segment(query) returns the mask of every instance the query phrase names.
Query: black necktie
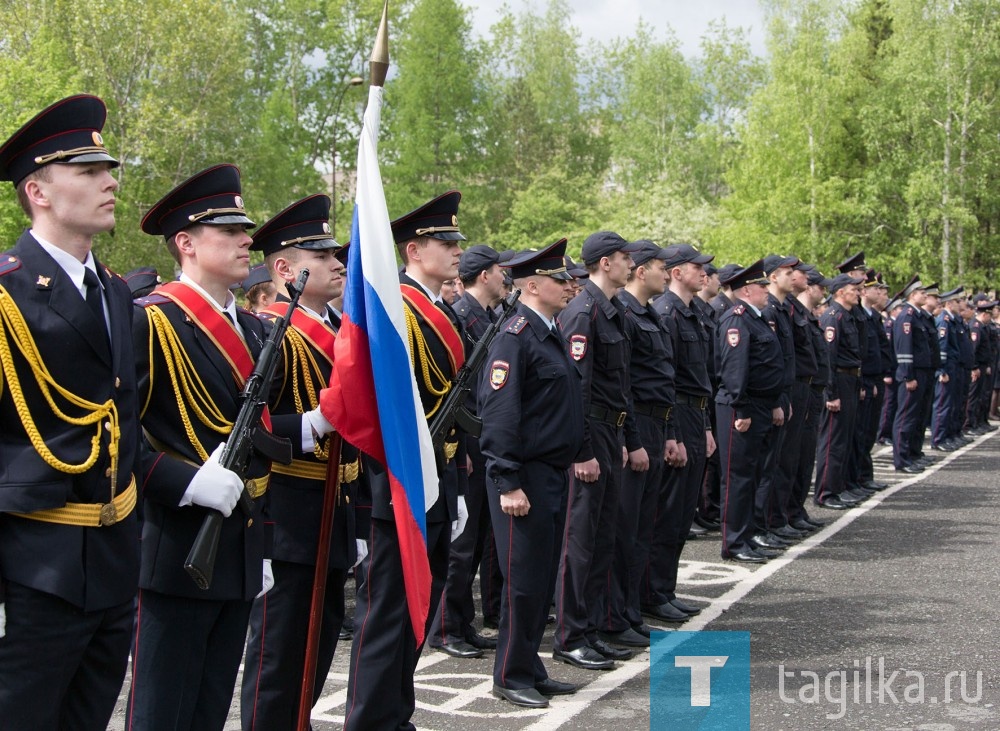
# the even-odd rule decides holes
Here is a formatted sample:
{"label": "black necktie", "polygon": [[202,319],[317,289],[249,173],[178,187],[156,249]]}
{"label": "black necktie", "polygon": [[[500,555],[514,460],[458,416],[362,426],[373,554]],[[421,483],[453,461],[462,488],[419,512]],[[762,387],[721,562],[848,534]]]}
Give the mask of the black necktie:
{"label": "black necktie", "polygon": [[86,301],[95,318],[100,324],[105,337],[105,342],[108,343],[108,333],[102,295],[102,291],[99,279],[93,270],[85,267],[84,282],[87,286],[86,297]]}

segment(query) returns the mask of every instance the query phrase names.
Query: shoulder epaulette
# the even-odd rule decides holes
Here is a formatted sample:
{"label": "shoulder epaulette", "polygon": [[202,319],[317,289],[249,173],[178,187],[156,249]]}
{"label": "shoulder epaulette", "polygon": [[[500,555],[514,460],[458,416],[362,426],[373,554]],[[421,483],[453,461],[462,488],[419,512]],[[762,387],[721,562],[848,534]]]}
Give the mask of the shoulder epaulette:
{"label": "shoulder epaulette", "polygon": [[19,269],[21,265],[21,261],[16,257],[12,255],[6,255],[0,258],[0,276],[1,276]]}
{"label": "shoulder epaulette", "polygon": [[518,334],[523,330],[527,323],[527,318],[522,315],[511,321],[506,330],[507,333]]}
{"label": "shoulder epaulette", "polygon": [[106,265],[102,265],[105,272],[109,278],[116,278],[124,281],[124,279],[121,275],[116,272],[112,270]]}
{"label": "shoulder epaulette", "polygon": [[743,315],[745,311],[745,306],[741,304],[732,308],[731,311],[734,315]]}
{"label": "shoulder epaulette", "polygon": [[134,304],[141,307],[146,307],[168,303],[172,301],[167,297],[153,292],[146,296],[134,299]]}

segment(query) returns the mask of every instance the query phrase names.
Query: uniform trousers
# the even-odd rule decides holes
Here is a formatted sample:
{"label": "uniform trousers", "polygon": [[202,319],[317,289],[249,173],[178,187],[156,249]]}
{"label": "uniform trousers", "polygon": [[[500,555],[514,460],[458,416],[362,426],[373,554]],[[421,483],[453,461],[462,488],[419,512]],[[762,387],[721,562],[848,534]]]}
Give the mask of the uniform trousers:
{"label": "uniform trousers", "polygon": [[555,558],[559,552],[564,524],[562,507],[568,484],[567,470],[536,462],[529,462],[520,468],[521,487],[531,504],[527,515],[517,517],[501,512],[499,491],[489,489],[488,500],[503,577],[498,640],[493,675],[495,684],[505,688],[515,689],[532,688],[549,676],[537,653],[545,631],[551,596]]}
{"label": "uniform trousers", "polygon": [[642,624],[639,592],[641,579],[649,557],[652,543],[657,502],[663,490],[666,420],[636,414],[636,421],[642,444],[649,456],[649,469],[642,472],[633,471],[628,465],[624,468],[618,508],[618,522],[610,591],[609,614],[599,627],[607,632],[619,632]]}
{"label": "uniform trousers", "polygon": [[851,477],[851,486],[860,486],[874,480],[874,468],[871,453],[876,441],[885,393],[886,385],[880,380],[868,380],[864,387],[866,392],[865,398],[859,401],[859,405],[854,444],[854,459]]}
{"label": "uniform trousers", "polygon": [[485,459],[480,451],[478,439],[470,438],[466,441],[473,468],[468,477],[468,486],[465,497],[468,514],[468,519],[464,530],[451,544],[449,555],[447,577],[438,610],[432,616],[427,643],[433,647],[466,640],[474,634],[475,609],[472,591],[477,569],[483,561],[484,536],[492,539],[490,528],[491,517],[486,495],[485,472]]}
{"label": "uniform trousers", "polygon": [[[254,601],[249,622],[250,629],[245,658],[241,697],[241,720],[244,731],[268,731],[272,729],[292,729],[296,727],[304,667],[311,601],[315,575],[315,566],[275,560],[272,564],[275,584],[268,593]],[[333,659],[345,613],[345,592],[346,570],[330,569],[327,576],[313,687],[313,700],[320,696]]]}
{"label": "uniform trousers", "polygon": [[497,620],[499,616],[503,579],[492,523],[490,523],[485,533],[481,536],[482,546],[482,559],[479,566],[481,612],[484,619],[489,618]]}
{"label": "uniform trousers", "polygon": [[[413,677],[421,648],[416,646],[406,599],[403,571],[395,522],[372,517],[369,530],[369,554],[355,570],[358,583],[344,725],[344,731],[368,731],[372,729],[390,729],[411,730],[415,728],[410,720],[415,709]],[[441,596],[447,572],[450,537],[450,523],[443,521],[427,522],[427,547],[432,579],[427,631]]]}
{"label": "uniform trousers", "polygon": [[[914,426],[913,439],[911,446],[915,445],[917,450],[917,456],[923,456],[923,447],[925,439],[925,433],[931,426],[935,392],[935,382],[938,380],[933,369],[928,373],[927,380],[927,386],[922,393],[921,410],[919,424]],[[987,397],[987,409],[988,407],[988,401],[989,397]]]}
{"label": "uniform trousers", "polygon": [[777,528],[782,522],[781,514],[776,515],[779,497],[788,491],[784,483],[784,476],[780,468],[780,462],[788,429],[787,423],[780,426],[773,426],[764,443],[764,463],[760,481],[755,491],[754,502],[754,525],[757,532],[765,531],[772,527]]}
{"label": "uniform trousers", "polygon": [[140,588],[136,612],[135,645],[133,649],[132,679],[125,728],[129,731],[179,731],[183,730],[214,731],[223,729],[229,714],[236,679],[242,657],[252,602],[243,600],[205,600],[164,594]]}
{"label": "uniform trousers", "polygon": [[952,437],[956,437],[960,435],[964,427],[966,419],[966,406],[968,401],[971,382],[971,373],[969,369],[965,367],[959,366],[956,370],[957,379],[955,400],[951,414],[951,422],[949,426],[949,432]]}
{"label": "uniform trousers", "polygon": [[802,445],[804,434],[803,423],[807,420],[811,389],[808,383],[796,380],[792,385],[789,392],[792,415],[783,428],[783,442],[777,456],[777,469],[780,475],[773,481],[774,487],[769,502],[763,506],[762,514],[765,520],[762,527],[768,530],[774,530],[787,525],[794,517],[791,512],[793,501],[792,495],[796,479],[799,463],[803,457]]}
{"label": "uniform trousers", "polygon": [[882,411],[880,419],[877,439],[891,441],[893,436],[895,416],[897,411],[897,401],[898,385],[894,377],[891,384],[883,384],[885,395]]}
{"label": "uniform trousers", "polygon": [[797,422],[797,430],[801,438],[799,446],[800,455],[793,478],[789,502],[785,512],[791,522],[809,518],[805,506],[809,492],[813,485],[813,474],[817,449],[819,421],[824,408],[824,392],[822,386],[809,386],[802,419]]}
{"label": "uniform trousers", "polygon": [[5,600],[6,634],[0,641],[0,729],[37,729],[102,730],[107,727],[124,680],[128,659],[134,613],[133,601],[106,609],[87,612],[56,596],[8,581]]}
{"label": "uniform trousers", "polygon": [[591,444],[600,467],[600,475],[595,482],[574,481],[570,488],[562,548],[556,586],[557,616],[554,644],[555,649],[570,651],[583,646],[595,639],[597,630],[606,620],[608,591],[616,528],[618,501],[622,470],[622,440],[620,428],[592,420],[590,427]]}
{"label": "uniform trousers", "polygon": [[[721,490],[720,459],[718,449],[711,456],[707,457],[697,511],[698,515],[703,519],[716,522],[721,521]],[[711,397],[709,397],[705,412],[709,414],[710,423],[713,433],[718,434],[716,411]]]}
{"label": "uniform trousers", "polygon": [[765,441],[772,428],[771,407],[763,401],[752,399],[745,408],[752,422],[746,432],[738,432],[735,427],[735,412],[732,406],[717,404],[718,442],[721,462],[722,498],[722,543],[721,554],[723,558],[752,549],[751,539],[754,533],[753,507],[755,494],[763,470]]}
{"label": "uniform trousers", "polygon": [[816,455],[816,480],[815,501],[820,502],[838,495],[845,489],[847,463],[852,451],[859,399],[859,378],[849,373],[833,372],[832,377],[836,379],[840,401],[840,410],[835,412],[825,408],[820,418],[818,441]]}
{"label": "uniform trousers", "polygon": [[[897,390],[897,401],[898,405],[894,429],[893,446],[894,466],[898,469],[910,464],[919,454],[924,426],[922,419],[922,407],[925,393],[930,386],[930,379],[934,376],[931,369],[920,368],[915,370],[916,389],[912,391],[906,389],[906,382],[899,383]],[[916,441],[915,433],[920,430],[920,442]]]}
{"label": "uniform trousers", "polygon": [[931,423],[932,445],[937,446],[954,435],[951,431],[954,420],[954,414],[960,383],[956,368],[945,368],[949,378],[947,383],[935,378],[934,391],[934,408]]}

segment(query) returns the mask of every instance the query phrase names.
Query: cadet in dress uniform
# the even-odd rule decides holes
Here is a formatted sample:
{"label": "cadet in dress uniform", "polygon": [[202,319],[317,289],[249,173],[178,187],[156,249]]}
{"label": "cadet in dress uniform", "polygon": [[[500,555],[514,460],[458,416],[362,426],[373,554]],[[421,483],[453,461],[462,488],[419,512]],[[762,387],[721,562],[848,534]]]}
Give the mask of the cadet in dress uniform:
{"label": "cadet in dress uniform", "polygon": [[119,164],[107,152],[101,136],[107,110],[97,97],[79,95],[56,102],[25,124],[0,147],[0,179],[12,182],[32,225],[0,259],[0,572],[0,727],[14,729],[105,729],[110,719],[126,670],[138,573],[138,555],[135,472],[139,455],[135,369],[131,336],[131,296],[126,283],[99,263],[92,254],[93,235],[115,228],[114,203],[118,183],[109,171]]}
{"label": "cadet in dress uniform", "polygon": [[565,350],[554,318],[572,298],[572,279],[562,262],[567,240],[562,239],[538,252],[525,252],[506,262],[516,286],[522,291],[517,311],[492,343],[479,393],[483,430],[480,442],[486,459],[487,496],[504,577],[499,628],[499,641],[494,666],[494,694],[520,706],[545,707],[550,696],[575,692],[576,686],[550,678],[538,654],[546,623],[553,580],[550,572],[560,545],[568,485],[568,469],[578,453],[583,437],[581,378]]}
{"label": "cadet in dress uniform", "polygon": [[897,363],[896,379],[897,383],[897,412],[894,424],[893,443],[894,466],[896,470],[911,473],[918,473],[924,470],[918,459],[924,428],[922,408],[924,393],[930,387],[933,372],[930,348],[936,348],[936,342],[929,341],[919,309],[925,300],[924,288],[916,274],[903,290],[902,297],[907,301],[894,322],[893,340]]}
{"label": "cadet in dress uniform", "polygon": [[655,309],[666,332],[670,350],[674,358],[674,379],[675,391],[671,435],[677,443],[677,454],[667,454],[668,469],[664,476],[659,502],[653,505],[651,511],[655,517],[653,543],[643,580],[641,597],[644,613],[660,621],[681,622],[700,612],[700,608],[677,599],[676,590],[680,559],[691,528],[705,473],[706,457],[714,452],[715,446],[707,413],[711,405],[713,390],[710,376],[712,348],[710,342],[715,333],[696,312],[697,293],[704,285],[704,268],[714,257],[700,252],[688,243],[666,247],[669,290],[655,302]]}
{"label": "cadet in dress uniform", "polygon": [[[481,636],[473,626],[475,615],[472,590],[477,568],[483,564],[488,572],[480,577],[485,590],[497,560],[485,490],[485,462],[477,439],[467,434],[466,445],[472,469],[465,498],[469,516],[465,529],[451,546],[447,579],[438,612],[432,618],[428,644],[454,657],[467,658],[482,656],[484,649],[496,648],[496,639]],[[453,308],[464,328],[468,349],[472,349],[496,317],[494,310],[503,297],[504,272],[499,265],[499,254],[488,245],[475,245],[463,252],[459,264],[459,278],[466,289]],[[482,374],[478,374],[465,405],[472,414],[478,413],[476,399]],[[502,581],[498,563],[494,575]],[[494,557],[489,563],[484,563],[484,557]]]}
{"label": "cadet in dress uniform", "polygon": [[882,312],[887,302],[887,286],[876,271],[869,268],[863,288],[860,308],[864,312],[867,331],[868,354],[862,360],[862,385],[866,396],[859,406],[858,426],[855,441],[856,469],[854,488],[869,492],[879,491],[888,488],[888,483],[874,481],[874,467],[871,453],[876,441],[887,385],[891,384],[891,362],[888,355],[891,345],[882,323]]}
{"label": "cadet in dress uniform", "polygon": [[[252,600],[266,590],[272,582],[266,508],[269,460],[255,455],[248,470],[246,488],[254,503],[251,516],[235,508],[245,481],[219,464],[223,444],[240,409],[240,392],[264,343],[264,325],[254,314],[238,309],[228,286],[248,275],[249,220],[242,202],[239,169],[225,164],[204,170],[174,188],[147,213],[140,224],[144,233],[163,236],[182,273],[179,281],[169,283],[137,303],[133,326],[143,430],[156,456],[143,478],[143,515],[141,569],[131,687],[126,722],[128,729],[222,729],[227,719],[245,641]],[[185,559],[209,509],[224,515],[211,586],[201,590],[184,569]]]}
{"label": "cadet in dress uniform", "polygon": [[856,319],[852,312],[858,305],[858,286],[863,280],[842,274],[835,277],[829,287],[833,300],[820,319],[829,354],[830,378],[826,389],[824,409],[820,419],[819,438],[816,455],[816,482],[814,500],[816,504],[834,509],[843,509],[864,499],[849,492],[846,483],[848,464],[853,446],[854,432],[861,389],[860,382],[861,348]]}
{"label": "cadet in dress uniform", "polygon": [[965,290],[960,287],[941,294],[940,300],[943,306],[936,319],[938,345],[942,362],[935,383],[934,410],[931,425],[932,437],[931,448],[940,451],[952,452],[960,446],[954,439],[953,426],[955,421],[953,412],[958,406],[958,397],[962,382],[961,365],[960,340],[962,336],[959,323],[959,301]]}
{"label": "cadet in dress uniform", "polygon": [[[705,410],[709,418],[713,434],[716,428],[714,402],[714,396],[718,386],[718,379],[715,367],[715,355],[716,333],[718,320],[721,315],[711,304],[720,292],[720,281],[719,270],[712,263],[704,265],[705,281],[703,288],[692,301],[692,305],[708,334],[708,353],[707,368],[711,386],[711,393]],[[707,458],[701,491],[698,500],[698,505],[692,532],[696,532],[695,525],[700,530],[715,531],[720,529],[719,484],[719,460],[717,451],[713,450]]]}
{"label": "cadet in dress uniform", "polygon": [[[325,195],[312,195],[288,206],[255,232],[251,249],[262,252],[278,293],[275,303],[260,313],[265,318],[282,318],[290,304],[285,283],[294,282],[303,268],[311,272],[282,343],[282,367],[277,369],[270,402],[274,433],[288,438],[294,447],[292,464],[273,463],[269,491],[269,514],[274,530],[272,568],[275,584],[268,593],[254,601],[242,683],[241,716],[243,729],[290,729],[296,726],[303,674],[325,486],[330,457],[326,423],[318,414],[319,392],[329,384],[337,330],[326,302],[342,294],[344,266],[335,255],[339,245],[332,237],[329,223],[330,199]],[[339,486],[335,502],[313,692],[314,699],[320,696],[331,665],[345,613],[344,588],[348,572],[358,557],[354,513],[359,475],[358,450],[345,443],[338,458]]]}
{"label": "cadet in dress uniform", "polygon": [[[369,554],[357,570],[358,588],[344,730],[414,729],[410,719],[415,709],[413,678],[420,651],[413,634],[405,595],[402,564],[388,480],[384,472],[372,470],[367,477],[373,494],[368,539]],[[464,359],[464,338],[455,311],[439,296],[442,283],[457,276],[461,250],[458,242],[466,240],[458,225],[457,214],[461,193],[452,190],[392,222],[392,232],[405,266],[400,281],[418,389],[428,421],[435,415]],[[465,504],[465,454],[460,435],[453,434],[446,439],[439,461],[440,493],[426,513],[427,550],[432,579],[428,624],[435,614],[448,572],[449,543],[461,534],[467,515]]]}
{"label": "cadet in dress uniform", "polygon": [[675,459],[678,449],[669,420],[674,403],[674,353],[667,335],[651,302],[652,297],[663,294],[667,285],[666,251],[649,241],[635,241],[636,250],[631,253],[634,265],[625,287],[616,295],[625,308],[628,345],[632,410],[628,418],[634,422],[647,457],[646,463],[634,461],[624,472],[619,499],[614,557],[610,578],[608,611],[599,635],[604,641],[627,647],[648,647],[649,628],[644,625],[640,609],[640,590],[654,539],[658,505],[662,509],[664,461],[665,451],[671,460]]}
{"label": "cadet in dress uniform", "polygon": [[718,438],[722,469],[722,558],[749,563],[762,563],[775,554],[768,549],[755,547],[751,540],[754,534],[753,508],[754,496],[760,481],[764,458],[764,443],[772,426],[773,410],[778,406],[784,383],[784,359],[777,335],[759,315],[766,305],[768,278],[764,273],[764,261],[759,260],[722,281],[732,289],[736,303],[720,320],[717,347],[720,364],[720,386],[716,399]]}
{"label": "cadet in dress uniform", "polygon": [[596,635],[606,609],[608,574],[611,569],[623,457],[623,439],[633,466],[647,458],[633,421],[623,437],[630,396],[624,306],[613,295],[626,283],[631,266],[631,245],[615,232],[604,231],[591,234],[582,245],[582,257],[590,275],[581,292],[560,315],[560,326],[570,354],[582,375],[584,402],[584,443],[574,464],[575,480],[570,489],[565,533],[557,580],[557,619],[553,654],[556,659],[587,669],[607,669],[613,666],[612,660],[632,657],[630,651],[614,649]]}

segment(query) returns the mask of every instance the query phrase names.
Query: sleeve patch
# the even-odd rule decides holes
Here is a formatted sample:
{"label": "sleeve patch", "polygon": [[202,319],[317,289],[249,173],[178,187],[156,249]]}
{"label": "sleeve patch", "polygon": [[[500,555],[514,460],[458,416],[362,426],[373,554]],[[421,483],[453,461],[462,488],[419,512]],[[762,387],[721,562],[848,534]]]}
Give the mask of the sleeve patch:
{"label": "sleeve patch", "polygon": [[972,331],[971,334],[971,338],[974,342],[978,340],[978,334],[976,331]]}
{"label": "sleeve patch", "polygon": [[740,332],[738,328],[731,328],[727,330],[726,337],[727,342],[730,346],[734,348],[738,346],[741,340],[741,336]]}
{"label": "sleeve patch", "polygon": [[942,326],[938,328],[939,336],[940,337],[946,337],[947,333],[947,328],[943,326]]}
{"label": "sleeve patch", "polygon": [[519,334],[523,330],[527,323],[527,318],[523,315],[518,317],[510,323],[506,329],[506,332],[515,334]]}
{"label": "sleeve patch", "polygon": [[832,326],[828,326],[825,330],[825,338],[827,342],[834,342],[836,335],[836,328]]}
{"label": "sleeve patch", "polygon": [[570,339],[570,353],[572,358],[576,361],[580,361],[585,357],[587,350],[587,336],[583,335],[572,335]]}
{"label": "sleeve patch", "polygon": [[509,362],[501,360],[495,360],[490,367],[490,381],[491,387],[495,390],[500,390],[507,382],[509,374]]}
{"label": "sleeve patch", "polygon": [[911,323],[909,322],[904,322],[902,325],[903,333],[909,335],[911,332]]}

